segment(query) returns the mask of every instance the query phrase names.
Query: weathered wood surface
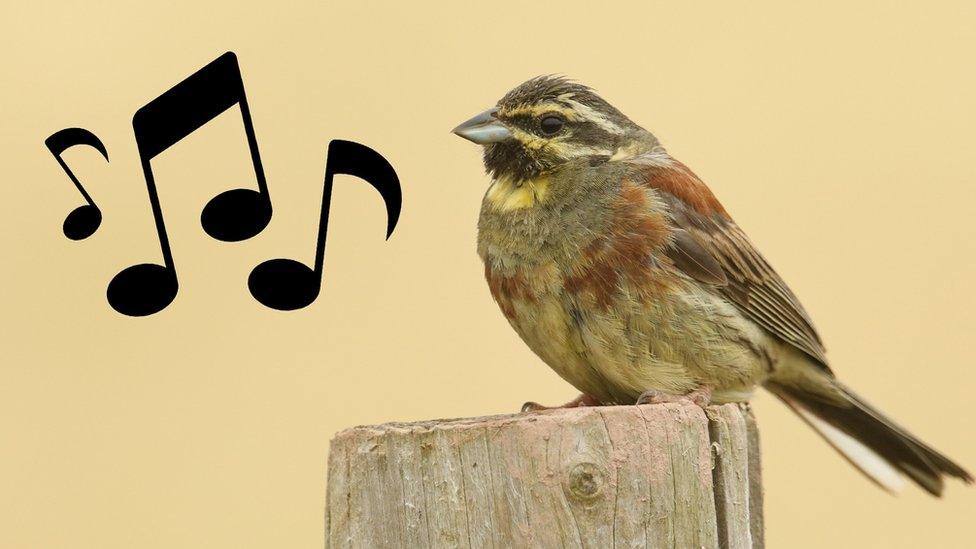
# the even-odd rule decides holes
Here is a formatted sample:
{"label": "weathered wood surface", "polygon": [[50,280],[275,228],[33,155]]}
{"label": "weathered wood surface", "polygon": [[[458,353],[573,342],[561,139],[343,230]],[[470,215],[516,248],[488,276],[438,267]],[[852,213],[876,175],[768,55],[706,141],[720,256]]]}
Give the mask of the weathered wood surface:
{"label": "weathered wood surface", "polygon": [[333,438],[329,457],[325,547],[498,547],[678,547],[763,547],[761,470],[755,422],[746,407],[732,404],[704,409],[690,404],[674,404],[566,409],[503,416],[357,427],[343,431]]}

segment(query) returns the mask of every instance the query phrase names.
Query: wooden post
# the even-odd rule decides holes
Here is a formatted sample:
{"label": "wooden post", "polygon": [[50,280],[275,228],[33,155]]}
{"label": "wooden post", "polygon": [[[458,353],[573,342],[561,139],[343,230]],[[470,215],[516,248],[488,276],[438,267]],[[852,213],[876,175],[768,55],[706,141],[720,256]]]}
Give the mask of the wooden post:
{"label": "wooden post", "polygon": [[704,409],[690,404],[673,404],[565,409],[501,416],[355,427],[335,435],[329,455],[326,521],[326,548],[408,547],[594,547],[724,547],[763,547],[762,498],[757,430],[748,407],[731,404]]}

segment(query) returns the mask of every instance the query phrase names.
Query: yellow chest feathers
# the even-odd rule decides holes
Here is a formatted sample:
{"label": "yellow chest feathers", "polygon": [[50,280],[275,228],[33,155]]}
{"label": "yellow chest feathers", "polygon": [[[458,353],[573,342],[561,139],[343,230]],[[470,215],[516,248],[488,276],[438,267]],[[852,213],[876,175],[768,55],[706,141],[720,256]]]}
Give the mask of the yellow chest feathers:
{"label": "yellow chest feathers", "polygon": [[507,178],[498,179],[492,183],[487,192],[485,198],[486,204],[498,211],[508,211],[532,207],[544,201],[549,189],[549,181],[547,177],[542,177],[532,180],[527,180],[516,183]]}

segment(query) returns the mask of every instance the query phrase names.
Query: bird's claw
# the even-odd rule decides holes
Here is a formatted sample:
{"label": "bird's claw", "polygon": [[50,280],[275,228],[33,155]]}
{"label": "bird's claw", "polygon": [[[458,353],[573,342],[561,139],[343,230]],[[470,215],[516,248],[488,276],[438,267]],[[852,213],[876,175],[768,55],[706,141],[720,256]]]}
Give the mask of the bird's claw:
{"label": "bird's claw", "polygon": [[526,401],[522,406],[520,412],[524,413],[545,410],[549,408],[535,402],[531,401]]}
{"label": "bird's claw", "polygon": [[533,412],[547,410],[588,406],[599,406],[600,402],[595,398],[589,395],[581,394],[580,396],[560,406],[550,407],[542,405],[532,401],[527,402],[522,405],[521,410],[522,413]]}
{"label": "bird's claw", "polygon": [[636,405],[652,404],[675,403],[680,402],[693,404],[703,408],[709,405],[711,401],[712,389],[706,386],[702,386],[684,395],[678,395],[651,389],[645,391],[637,398]]}

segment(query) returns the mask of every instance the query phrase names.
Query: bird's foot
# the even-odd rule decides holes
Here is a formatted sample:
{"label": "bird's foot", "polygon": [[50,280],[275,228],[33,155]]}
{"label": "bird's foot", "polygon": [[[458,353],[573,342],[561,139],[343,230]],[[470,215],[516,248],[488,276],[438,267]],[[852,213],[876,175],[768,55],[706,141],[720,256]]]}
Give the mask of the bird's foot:
{"label": "bird's foot", "polygon": [[636,401],[636,405],[672,403],[679,402],[691,403],[701,407],[705,407],[709,405],[712,395],[712,388],[707,386],[701,386],[686,394],[682,395],[677,395],[656,390],[651,389],[643,392]]}
{"label": "bird's foot", "polygon": [[534,402],[528,402],[524,403],[521,409],[522,413],[529,412],[547,410],[588,406],[599,406],[600,402],[596,398],[586,394],[581,394],[581,395],[570,401],[560,406],[550,407],[544,406]]}

